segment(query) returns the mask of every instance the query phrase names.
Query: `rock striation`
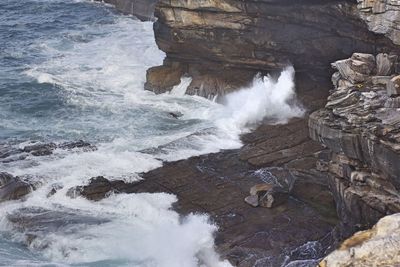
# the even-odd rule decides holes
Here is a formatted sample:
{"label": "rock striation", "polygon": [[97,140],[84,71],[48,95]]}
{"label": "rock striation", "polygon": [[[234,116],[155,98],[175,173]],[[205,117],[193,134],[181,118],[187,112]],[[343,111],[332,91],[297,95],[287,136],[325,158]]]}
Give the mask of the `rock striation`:
{"label": "rock striation", "polygon": [[381,218],[389,214],[400,212],[400,115],[400,99],[397,93],[397,82],[400,76],[397,76],[397,57],[393,55],[381,54],[377,55],[354,53],[351,58],[335,62],[333,66],[337,71],[332,78],[335,89],[332,90],[325,108],[311,114],[309,120],[309,129],[311,137],[328,148],[329,152],[321,156],[318,163],[318,168],[322,171],[326,171],[329,182],[335,198],[338,212],[347,231],[347,235],[358,229],[364,229],[369,228]]}
{"label": "rock striation", "polygon": [[344,242],[339,249],[335,251],[325,258],[319,265],[321,267],[336,267],[359,266],[371,267],[374,266],[400,266],[400,214],[395,214],[382,219],[370,230],[359,232]]}
{"label": "rock striation", "polygon": [[374,32],[379,34],[383,34],[392,40],[396,45],[400,45],[400,2],[395,0],[357,0],[358,4],[358,8],[360,12],[360,17],[367,23],[370,30]]}
{"label": "rock striation", "polygon": [[[174,0],[161,0],[157,3],[155,14],[158,19],[154,26],[157,44],[167,55],[163,65],[148,70],[146,88],[159,93],[170,89],[179,82],[182,75],[189,74],[193,79],[186,93],[205,96],[220,95],[248,84],[257,72],[277,71],[292,63],[298,71],[306,71],[319,72],[326,69],[330,62],[350,56],[355,50],[366,53],[386,52],[398,50],[389,39],[382,35],[377,35],[369,31],[367,25],[360,18],[356,2],[339,0],[327,1],[305,0],[300,1],[286,0],[272,0],[252,1],[226,0],[218,1],[212,0],[196,1]],[[321,74],[329,76],[329,71]]]}

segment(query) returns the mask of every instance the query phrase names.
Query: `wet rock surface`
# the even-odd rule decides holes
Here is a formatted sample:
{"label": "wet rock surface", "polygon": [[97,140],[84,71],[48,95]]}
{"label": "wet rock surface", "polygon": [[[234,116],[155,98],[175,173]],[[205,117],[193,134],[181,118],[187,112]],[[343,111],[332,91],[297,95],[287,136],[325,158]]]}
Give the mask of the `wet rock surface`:
{"label": "wet rock surface", "polygon": [[24,160],[30,156],[37,157],[48,156],[52,155],[55,151],[57,149],[68,151],[73,151],[75,150],[84,152],[97,150],[97,147],[87,142],[82,140],[69,142],[59,143],[50,143],[32,142],[32,144],[28,144],[21,147],[8,144],[0,144],[0,162],[4,163],[8,163],[20,160]]}
{"label": "wet rock surface", "polygon": [[[393,86],[389,83],[375,83],[373,78],[382,68],[382,61],[378,58],[388,58],[388,55],[378,55],[375,61],[371,60],[372,55],[363,55],[362,58],[354,56],[347,60],[348,64],[346,68],[352,68],[352,73],[348,76],[349,72],[342,68],[337,68],[338,72],[333,75],[334,89],[329,97],[326,107],[312,114],[309,120],[310,134],[314,140],[319,141],[331,151],[330,156],[319,159],[319,166],[327,172],[331,186],[337,205],[338,212],[348,231],[345,235],[349,235],[355,230],[369,228],[386,215],[400,212],[400,183],[399,176],[400,148],[399,144],[400,140],[400,120],[399,111],[395,103],[397,96],[388,93],[388,87]],[[392,71],[386,72],[387,81],[393,80],[393,76],[397,75],[394,68],[387,68]],[[355,65],[368,67],[362,69],[353,68]],[[361,80],[355,78],[361,75],[366,76]],[[395,65],[398,63],[394,62],[388,65]]]}
{"label": "wet rock surface", "polygon": [[[43,249],[47,246],[51,245],[51,238],[47,239],[45,238],[51,235],[56,234],[69,233],[79,231],[80,227],[84,228],[90,225],[97,225],[108,222],[108,219],[103,219],[98,216],[82,215],[75,210],[66,210],[64,207],[63,211],[58,211],[55,209],[45,209],[38,207],[28,207],[16,210],[6,216],[8,220],[13,226],[14,230],[23,235],[25,243],[38,249]],[[39,238],[40,242],[35,243],[36,238]]]}
{"label": "wet rock surface", "polygon": [[67,195],[73,198],[78,196],[82,196],[87,199],[97,201],[103,199],[113,193],[130,193],[135,192],[135,187],[141,182],[128,183],[124,181],[120,180],[108,180],[102,176],[98,176],[100,177],[95,177],[90,180],[88,185],[75,187],[68,190]]}
{"label": "wet rock surface", "polygon": [[[169,192],[177,195],[179,200],[174,208],[183,215],[192,212],[210,213],[211,218],[219,227],[216,240],[219,252],[236,266],[284,266],[295,260],[307,260],[308,267],[317,262],[309,260],[321,258],[335,241],[335,235],[334,228],[337,222],[333,198],[326,183],[313,184],[305,174],[316,170],[308,170],[308,166],[298,162],[295,169],[284,166],[293,162],[272,165],[269,161],[254,167],[247,161],[240,160],[240,153],[244,150],[233,150],[210,155],[197,157],[173,163],[168,163],[164,166],[143,175],[144,180],[136,188],[136,192]],[[296,194],[290,195],[284,190],[285,199],[271,209],[255,208],[247,204],[244,200],[249,194],[250,189],[259,184],[272,184],[277,188],[281,188],[283,182],[289,180],[297,180],[292,187],[297,189]],[[272,131],[284,135],[289,133],[288,128],[306,128],[305,121],[300,119],[291,122],[287,125],[267,126],[261,127],[252,134],[258,136],[254,140],[268,139]],[[297,155],[297,159],[302,158],[306,150]],[[301,185],[308,182],[308,191]],[[317,195],[328,195],[325,200]],[[310,205],[311,202],[315,202],[314,206]],[[285,149],[290,149],[290,144]]]}
{"label": "wet rock surface", "polygon": [[16,177],[8,173],[2,172],[0,172],[0,202],[11,200],[17,200],[22,198],[28,194],[35,189],[36,186],[26,181],[25,181],[19,177]]}

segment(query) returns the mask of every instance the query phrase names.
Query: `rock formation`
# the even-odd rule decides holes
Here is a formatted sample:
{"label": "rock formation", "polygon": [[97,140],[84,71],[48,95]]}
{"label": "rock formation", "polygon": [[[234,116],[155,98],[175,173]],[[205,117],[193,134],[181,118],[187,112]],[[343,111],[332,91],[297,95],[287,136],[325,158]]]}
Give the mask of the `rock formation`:
{"label": "rock formation", "polygon": [[361,19],[355,2],[338,0],[327,1],[304,0],[300,1],[284,0],[242,1],[236,0],[206,1],[160,0],[157,5],[155,14],[158,19],[154,26],[157,44],[167,55],[163,66],[153,68],[148,71],[146,88],[158,92],[169,90],[178,83],[183,74],[188,73],[193,79],[187,93],[205,96],[220,95],[245,85],[252,79],[255,73],[281,69],[289,64],[293,64],[297,71],[319,72],[326,69],[330,62],[350,56],[354,51],[369,53],[398,50],[387,37],[372,33]]}
{"label": "rock formation", "polygon": [[372,55],[355,53],[350,59],[336,61],[333,66],[337,71],[332,78],[335,88],[331,93],[325,108],[311,114],[309,121],[309,128],[311,137],[325,145],[330,151],[329,155],[321,158],[318,165],[320,169],[327,171],[330,185],[335,197],[338,212],[349,234],[359,227],[364,229],[370,227],[385,215],[400,212],[400,135],[399,96],[396,92],[398,77],[396,73],[397,57],[380,53],[377,57]]}
{"label": "rock formation", "polygon": [[321,267],[337,267],[360,266],[366,267],[381,266],[400,266],[400,214],[395,214],[382,219],[370,230],[359,232],[344,242],[339,249],[335,251],[325,258],[319,265]]}
{"label": "rock formation", "polygon": [[360,12],[360,16],[368,25],[370,30],[376,33],[383,34],[392,40],[396,45],[400,45],[400,5],[399,1],[387,0],[357,0],[358,4],[358,8]]}

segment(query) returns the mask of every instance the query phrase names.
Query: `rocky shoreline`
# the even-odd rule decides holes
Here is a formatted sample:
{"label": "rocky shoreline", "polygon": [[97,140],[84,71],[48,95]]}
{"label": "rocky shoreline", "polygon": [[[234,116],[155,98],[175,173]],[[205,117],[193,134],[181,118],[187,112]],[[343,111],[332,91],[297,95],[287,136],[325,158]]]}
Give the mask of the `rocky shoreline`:
{"label": "rocky shoreline", "polygon": [[[111,181],[105,177],[93,177],[89,184],[70,188],[67,193],[70,198],[81,196],[96,202],[113,193],[167,192],[176,195],[179,200],[174,207],[180,214],[205,213],[220,227],[215,239],[218,252],[235,266],[376,266],[383,263],[387,266],[397,266],[400,261],[397,247],[400,241],[398,230],[400,206],[399,156],[400,102],[399,49],[397,24],[400,10],[392,1],[351,1],[339,0],[325,1],[307,0],[299,1],[283,0],[243,1],[235,0],[177,1],[107,0],[123,13],[135,15],[144,20],[154,20],[153,11],[157,18],[154,27],[157,44],[167,55],[163,65],[148,69],[146,88],[157,93],[166,92],[179,83],[182,76],[187,75],[192,78],[187,93],[212,98],[223,95],[248,84],[257,73],[277,72],[290,63],[297,69],[296,86],[299,99],[307,109],[305,117],[291,120],[286,124],[278,125],[265,121],[252,132],[242,136],[243,148],[167,163],[162,167],[141,175],[144,179],[138,182]],[[0,173],[0,201],[19,199],[38,187],[6,173]],[[9,215],[9,220],[20,233],[28,233],[36,227],[46,225],[45,211],[38,210]],[[41,147],[30,147],[16,152],[4,150],[0,156],[0,160],[22,160],[23,153],[39,156],[51,153],[55,148],[72,149],[66,145],[47,144]],[[88,218],[74,217],[72,213],[47,215],[70,218],[71,223],[85,221],[99,223]],[[89,144],[77,142],[79,148],[96,149]],[[46,227],[51,229],[64,222],[60,220]],[[31,243],[36,236],[28,235],[25,242]],[[379,258],[375,256],[381,252],[372,248],[386,250]],[[366,230],[352,236],[357,230]]]}

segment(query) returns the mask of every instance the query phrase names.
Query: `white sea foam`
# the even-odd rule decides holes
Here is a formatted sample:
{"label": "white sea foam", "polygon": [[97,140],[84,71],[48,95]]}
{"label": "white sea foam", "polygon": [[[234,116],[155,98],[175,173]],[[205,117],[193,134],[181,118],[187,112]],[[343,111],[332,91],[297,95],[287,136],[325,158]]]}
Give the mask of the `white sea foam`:
{"label": "white sea foam", "polygon": [[[208,267],[231,266],[226,262],[220,261],[214,249],[214,234],[218,226],[209,223],[206,215],[192,215],[182,218],[170,208],[176,197],[168,194],[146,194],[114,195],[99,202],[91,202],[80,198],[72,199],[65,195],[69,188],[87,183],[91,177],[103,175],[111,179],[123,179],[131,181],[138,179],[137,173],[148,171],[162,165],[162,161],[170,161],[241,146],[240,134],[247,132],[265,117],[273,118],[277,122],[283,122],[292,117],[301,116],[304,111],[292,102],[295,96],[293,67],[285,69],[278,80],[267,77],[256,77],[251,86],[226,96],[222,105],[197,96],[183,95],[192,80],[188,77],[182,78],[181,84],[175,87],[170,94],[157,95],[143,90],[146,68],[162,63],[164,54],[155,46],[151,23],[121,17],[116,19],[114,24],[90,24],[78,30],[64,32],[48,40],[39,39],[33,44],[47,60],[32,66],[24,73],[41,84],[53,84],[66,108],[44,119],[27,120],[14,127],[22,129],[29,128],[46,138],[53,133],[56,142],[85,137],[96,144],[98,150],[85,152],[56,150],[53,155],[42,157],[29,157],[24,161],[7,164],[1,168],[19,176],[30,175],[41,182],[42,187],[30,195],[26,202],[10,202],[2,205],[0,212],[1,218],[19,208],[26,207],[40,207],[51,210],[64,211],[74,210],[78,214],[108,219],[108,223],[83,227],[71,231],[61,228],[54,232],[41,236],[32,243],[32,248],[49,242],[43,253],[50,260],[63,263],[87,263],[108,260],[125,262],[127,266],[153,267],[194,267],[203,265]],[[49,198],[48,193],[54,184],[63,185],[62,189]],[[169,112],[179,112],[184,115],[177,120],[171,117]],[[2,229],[8,229],[3,218]]]}

